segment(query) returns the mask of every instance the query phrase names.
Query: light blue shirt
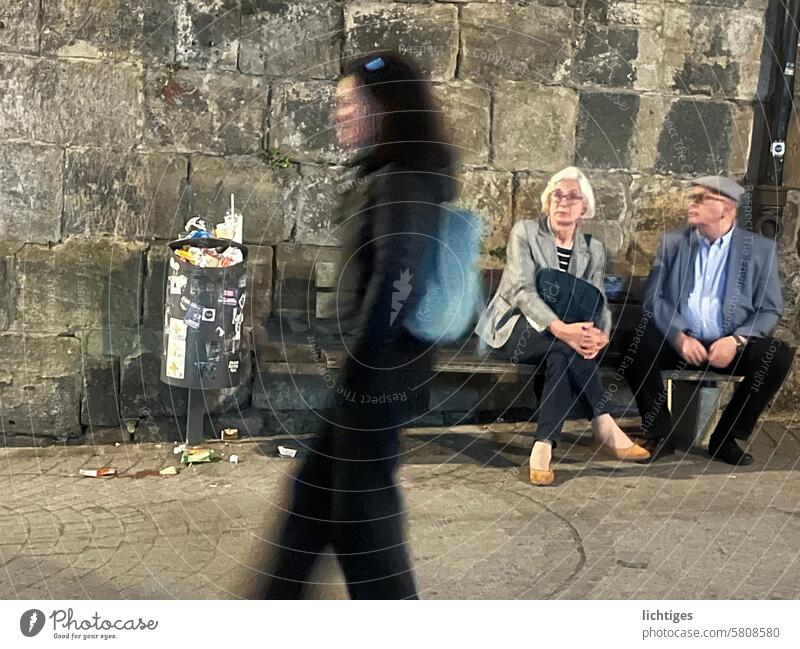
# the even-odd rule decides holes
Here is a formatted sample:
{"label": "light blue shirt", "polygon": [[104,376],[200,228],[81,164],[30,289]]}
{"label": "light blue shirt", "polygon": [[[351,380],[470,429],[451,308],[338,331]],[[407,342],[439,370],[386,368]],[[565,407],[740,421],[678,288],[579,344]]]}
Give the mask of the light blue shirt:
{"label": "light blue shirt", "polygon": [[712,342],[722,337],[722,304],[724,296],[727,274],[727,266],[733,230],[733,226],[728,232],[713,243],[695,231],[694,235],[699,243],[694,265],[694,283],[688,298],[687,310],[685,317],[695,338],[705,342]]}

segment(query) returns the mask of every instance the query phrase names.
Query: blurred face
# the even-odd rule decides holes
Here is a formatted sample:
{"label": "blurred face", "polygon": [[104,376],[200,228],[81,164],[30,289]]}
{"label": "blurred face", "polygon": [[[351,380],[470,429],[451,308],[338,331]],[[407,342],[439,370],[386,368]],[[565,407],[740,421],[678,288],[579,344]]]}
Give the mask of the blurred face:
{"label": "blurred face", "polygon": [[552,229],[559,231],[574,229],[586,209],[585,204],[578,181],[573,179],[564,179],[557,183],[549,199],[549,221]]}
{"label": "blurred face", "polygon": [[715,237],[717,232],[725,233],[730,227],[735,216],[736,206],[733,201],[714,192],[710,189],[699,186],[694,186],[690,189],[688,211],[688,224],[697,227],[703,234],[707,232]]}
{"label": "blurred face", "polygon": [[352,76],[342,77],[337,85],[335,99],[334,120],[338,143],[345,148],[353,149],[358,148],[371,140],[374,132],[374,119],[369,116],[368,103],[364,94],[357,86],[357,79]]}

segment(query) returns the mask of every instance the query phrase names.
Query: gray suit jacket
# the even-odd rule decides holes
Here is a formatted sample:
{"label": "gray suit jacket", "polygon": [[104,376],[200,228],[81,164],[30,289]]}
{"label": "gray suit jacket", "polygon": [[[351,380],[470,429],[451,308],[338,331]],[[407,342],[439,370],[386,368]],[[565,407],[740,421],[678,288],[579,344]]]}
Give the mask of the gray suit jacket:
{"label": "gray suit jacket", "polygon": [[[751,338],[766,337],[775,326],[783,310],[783,303],[779,278],[777,249],[773,241],[736,226],[731,239],[722,309],[722,321],[723,335],[739,335]],[[645,318],[650,317],[658,330],[673,344],[677,334],[689,328],[685,316],[689,296],[694,284],[694,264],[699,244],[693,228],[686,228],[667,233],[662,240],[646,284],[643,305]]]}
{"label": "gray suit jacket", "polygon": [[[502,347],[508,340],[517,322],[523,315],[536,331],[542,332],[558,317],[539,296],[535,283],[536,272],[542,268],[559,268],[555,240],[545,217],[517,222],[512,228],[507,248],[507,262],[497,291],[478,321],[475,331],[485,343],[494,348]],[[591,245],[587,245],[583,232],[579,226],[575,233],[572,253],[568,269],[569,273],[592,284],[602,292],[606,257],[604,244],[592,236]],[[611,328],[611,315],[606,303],[601,316],[601,328],[608,334]]]}

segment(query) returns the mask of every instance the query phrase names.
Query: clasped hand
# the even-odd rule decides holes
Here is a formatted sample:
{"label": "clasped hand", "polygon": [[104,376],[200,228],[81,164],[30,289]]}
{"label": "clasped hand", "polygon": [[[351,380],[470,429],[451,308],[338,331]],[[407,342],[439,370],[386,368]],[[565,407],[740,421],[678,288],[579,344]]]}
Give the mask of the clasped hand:
{"label": "clasped hand", "polygon": [[609,342],[609,337],[605,332],[598,328],[591,322],[581,322],[568,324],[558,321],[549,326],[551,333],[567,344],[585,359],[594,359],[598,354]]}

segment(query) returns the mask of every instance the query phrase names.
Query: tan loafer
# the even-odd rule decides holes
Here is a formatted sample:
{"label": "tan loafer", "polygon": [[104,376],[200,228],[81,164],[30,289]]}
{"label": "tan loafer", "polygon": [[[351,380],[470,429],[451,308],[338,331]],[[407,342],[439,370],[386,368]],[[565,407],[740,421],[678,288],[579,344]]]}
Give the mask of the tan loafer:
{"label": "tan loafer", "polygon": [[530,480],[533,485],[544,486],[552,484],[554,481],[554,472],[548,468],[548,470],[538,470],[529,467],[530,471]]}
{"label": "tan loafer", "polygon": [[610,459],[629,461],[640,461],[650,459],[650,453],[644,448],[636,443],[624,448],[613,448],[599,442],[593,438],[590,444],[591,449]]}

